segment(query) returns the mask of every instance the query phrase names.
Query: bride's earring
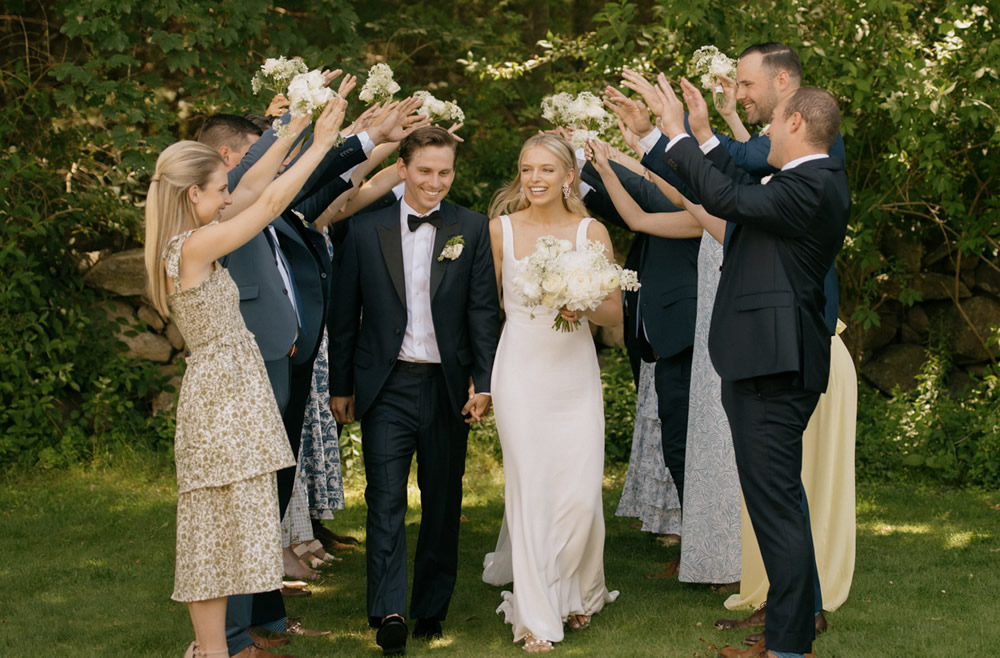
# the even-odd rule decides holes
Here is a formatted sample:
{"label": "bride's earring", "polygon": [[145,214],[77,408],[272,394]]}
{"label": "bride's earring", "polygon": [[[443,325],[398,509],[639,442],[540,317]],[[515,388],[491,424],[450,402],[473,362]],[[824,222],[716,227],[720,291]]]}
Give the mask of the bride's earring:
{"label": "bride's earring", "polygon": [[562,190],[563,198],[568,199],[571,194],[571,189],[569,183],[564,183],[562,186]]}

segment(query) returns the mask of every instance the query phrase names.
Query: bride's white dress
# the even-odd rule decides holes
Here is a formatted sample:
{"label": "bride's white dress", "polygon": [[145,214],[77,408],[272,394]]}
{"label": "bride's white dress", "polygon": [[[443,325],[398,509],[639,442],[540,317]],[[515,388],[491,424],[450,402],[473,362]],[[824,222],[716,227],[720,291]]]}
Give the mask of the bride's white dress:
{"label": "bride's white dress", "polygon": [[[503,241],[502,276],[506,321],[496,354],[491,385],[496,423],[502,447],[505,479],[505,513],[495,552],[485,555],[483,581],[495,585],[514,584],[512,592],[503,592],[503,601],[497,610],[513,628],[515,643],[529,633],[536,638],[556,642],[563,640],[563,622],[571,615],[593,615],[618,596],[605,587],[603,556],[605,533],[602,496],[605,421],[600,373],[594,344],[586,322],[573,332],[561,332],[551,328],[556,313],[538,306],[533,315],[511,285],[516,272],[511,221],[502,215]],[[576,245],[583,244],[591,217],[579,224]]]}

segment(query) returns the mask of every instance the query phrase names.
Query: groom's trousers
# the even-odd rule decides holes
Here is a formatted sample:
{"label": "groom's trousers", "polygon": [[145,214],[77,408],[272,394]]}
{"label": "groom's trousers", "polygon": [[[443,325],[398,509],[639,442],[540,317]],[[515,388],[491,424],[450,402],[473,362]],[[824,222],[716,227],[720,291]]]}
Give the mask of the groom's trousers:
{"label": "groom's trousers", "polygon": [[363,456],[367,483],[365,497],[368,508],[366,532],[367,592],[369,623],[378,628],[383,617],[392,614],[406,615],[407,561],[405,517],[407,510],[407,483],[413,454],[417,455],[417,475],[422,511],[414,564],[413,587],[410,609],[412,618],[444,620],[457,577],[458,543],[468,426],[454,411],[448,396],[443,373],[439,364],[410,363],[398,361],[374,402],[361,419]]}
{"label": "groom's trousers", "polygon": [[731,426],[736,462],[744,497],[770,584],[767,596],[766,634],[768,650],[776,651],[809,653],[814,637],[814,598],[813,583],[815,562],[809,518],[803,507],[804,494],[801,482],[802,436],[819,398],[819,393],[803,390],[798,372],[786,372],[734,381],[723,379],[721,385],[722,402]]}

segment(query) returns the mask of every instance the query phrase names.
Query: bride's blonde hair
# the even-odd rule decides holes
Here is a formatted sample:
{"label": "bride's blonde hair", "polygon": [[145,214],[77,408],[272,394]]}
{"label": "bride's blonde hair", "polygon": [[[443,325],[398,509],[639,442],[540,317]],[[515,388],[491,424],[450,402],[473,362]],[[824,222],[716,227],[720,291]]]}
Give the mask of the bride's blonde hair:
{"label": "bride's blonde hair", "polygon": [[[518,173],[525,152],[530,148],[541,147],[554,154],[566,169],[575,172],[570,187],[570,194],[568,198],[563,198],[563,204],[566,210],[576,215],[587,216],[588,212],[579,195],[579,172],[576,168],[576,156],[572,145],[562,137],[550,134],[540,133],[528,138],[523,145],[518,158]],[[492,218],[519,211],[530,206],[530,202],[521,191],[520,175],[518,174],[511,182],[496,192],[490,204],[488,216]]]}
{"label": "bride's blonde hair", "polygon": [[168,316],[166,276],[162,263],[163,253],[170,239],[184,231],[186,227],[192,227],[197,225],[193,204],[187,194],[189,188],[195,185],[205,188],[214,172],[224,164],[220,154],[209,146],[193,141],[181,141],[167,147],[157,159],[155,171],[148,189],[145,210],[145,243],[144,256],[149,300],[164,318]]}

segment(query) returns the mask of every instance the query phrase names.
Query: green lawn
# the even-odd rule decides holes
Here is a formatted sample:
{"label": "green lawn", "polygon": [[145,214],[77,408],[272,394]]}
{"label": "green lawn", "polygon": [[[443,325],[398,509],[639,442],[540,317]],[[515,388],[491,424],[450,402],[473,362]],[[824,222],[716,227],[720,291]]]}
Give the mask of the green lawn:
{"label": "green lawn", "polygon": [[[132,456],[123,464],[59,471],[7,474],[0,482],[0,656],[180,656],[193,636],[184,606],[171,601],[175,504],[172,468],[162,460]],[[1000,645],[997,593],[1000,588],[1000,495],[902,486],[860,486],[858,504],[858,560],[852,594],[842,609],[828,616],[831,630],[816,642],[820,656],[937,656],[994,655]],[[630,528],[629,521],[612,516],[624,477],[621,468],[613,468],[606,479],[605,504],[608,531],[605,556],[608,587],[622,591],[619,600],[605,609],[586,632],[569,632],[556,655],[591,656],[713,656],[700,637],[719,646],[740,641],[743,634],[715,631],[711,622],[729,614],[721,605],[727,595],[675,581],[646,581],[643,576],[655,563],[676,557],[678,549],[661,549],[650,536]],[[492,549],[502,512],[502,473],[489,444],[472,442],[468,467],[459,578],[444,638],[431,644],[411,642],[408,655],[446,656],[523,655],[511,641],[510,630],[494,612],[500,600],[499,589],[480,582],[482,555]],[[296,639],[290,648],[299,656],[377,656],[373,633],[366,625],[363,553],[342,553],[343,559],[313,589],[313,598],[288,600],[289,614],[303,615],[306,626],[333,630],[329,637]],[[350,477],[348,507],[330,527],[363,538],[365,512],[357,473]],[[412,551],[419,517],[414,511],[408,519]]]}

